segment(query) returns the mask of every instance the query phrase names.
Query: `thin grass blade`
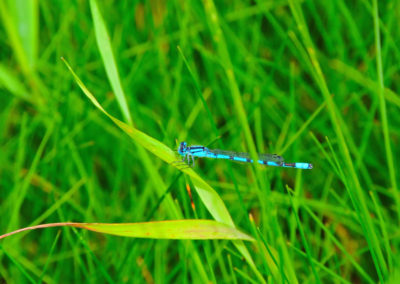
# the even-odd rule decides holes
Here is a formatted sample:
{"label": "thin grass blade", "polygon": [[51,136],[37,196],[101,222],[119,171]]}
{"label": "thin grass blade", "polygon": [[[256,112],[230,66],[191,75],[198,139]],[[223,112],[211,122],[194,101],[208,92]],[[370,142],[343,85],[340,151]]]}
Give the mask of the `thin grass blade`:
{"label": "thin grass blade", "polygon": [[91,0],[90,4],[94,25],[96,41],[102,58],[107,75],[125,120],[130,124],[132,124],[132,120],[126,99],[126,96],[123,90],[114,56],[111,45],[109,37],[104,21],[97,4],[97,0]]}
{"label": "thin grass blade", "polygon": [[187,220],[179,220],[136,223],[80,223],[70,222],[43,224],[31,227],[27,227],[8,233],[0,235],[0,240],[20,232],[42,228],[57,227],[74,227],[94,231],[100,233],[109,234],[119,236],[137,238],[166,239],[179,239],[202,240],[217,239],[254,241],[253,238],[228,225],[212,220]]}

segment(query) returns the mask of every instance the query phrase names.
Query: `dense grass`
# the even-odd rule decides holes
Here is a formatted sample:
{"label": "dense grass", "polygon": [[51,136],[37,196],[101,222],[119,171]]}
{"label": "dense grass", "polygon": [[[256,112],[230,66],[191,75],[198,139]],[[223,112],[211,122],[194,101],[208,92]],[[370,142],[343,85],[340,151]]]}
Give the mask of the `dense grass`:
{"label": "dense grass", "polygon": [[[237,228],[253,237],[255,242],[216,240],[203,241],[136,239],[104,235],[71,228],[38,230],[9,237],[0,241],[0,279],[10,283],[39,282],[171,282],[269,282],[273,283],[334,282],[374,283],[395,281],[400,277],[399,248],[400,197],[398,190],[400,80],[399,76],[400,32],[398,25],[399,2],[297,1],[242,2],[238,1],[153,1],[152,2],[93,1],[84,1],[0,1],[0,234],[33,225],[67,221],[118,223],[189,219],[213,219]],[[196,160],[196,168],[181,171],[168,163],[173,157],[169,148],[176,150],[178,140],[228,150],[279,153],[289,162],[312,162],[313,170],[271,168],[212,160]],[[126,123],[122,124],[104,115],[84,94],[61,58],[65,58],[82,82],[108,113]]]}

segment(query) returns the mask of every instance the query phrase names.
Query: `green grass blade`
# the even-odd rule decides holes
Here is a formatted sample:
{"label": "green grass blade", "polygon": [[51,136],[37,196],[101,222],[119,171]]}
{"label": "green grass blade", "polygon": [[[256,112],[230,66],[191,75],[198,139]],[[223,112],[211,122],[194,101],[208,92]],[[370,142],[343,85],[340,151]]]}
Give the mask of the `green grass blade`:
{"label": "green grass blade", "polygon": [[135,223],[80,223],[70,222],[43,224],[24,228],[8,233],[0,235],[0,240],[20,232],[42,228],[57,227],[74,227],[94,231],[100,233],[109,234],[119,236],[137,238],[167,239],[196,240],[226,239],[227,240],[239,240],[254,241],[253,238],[228,225],[212,220],[188,220],[178,220]]}
{"label": "green grass blade", "polygon": [[199,220],[179,220],[141,223],[131,224],[125,224],[120,226],[115,224],[83,224],[82,227],[93,231],[122,236],[146,238],[167,239],[188,239],[197,240],[218,239],[243,240],[252,241],[253,238],[227,225],[211,220]]}
{"label": "green grass blade", "polygon": [[369,193],[373,202],[378,219],[385,248],[388,261],[388,265],[389,271],[393,271],[393,254],[390,247],[390,243],[388,234],[387,229],[387,225],[384,217],[382,214],[382,210],[383,206],[382,206],[380,201],[378,198],[376,193],[372,191],[369,192]]}
{"label": "green grass blade", "polygon": [[[347,65],[343,62],[339,60],[335,59],[336,60],[331,60],[329,65],[335,70],[341,73],[348,78],[359,84],[361,86],[365,87],[371,91],[371,92],[378,93],[380,89],[379,83],[376,82],[369,78],[365,76],[358,70]],[[395,105],[400,109],[400,96],[391,89],[385,88],[384,93],[385,99]]]}
{"label": "green grass blade", "polygon": [[10,93],[18,97],[28,101],[32,103],[36,102],[30,98],[28,94],[28,92],[25,87],[15,74],[13,74],[12,70],[8,67],[2,64],[0,64],[0,85],[4,86]]}
{"label": "green grass blade", "polygon": [[[339,281],[338,283],[343,283],[350,284],[352,283],[336,273],[329,269],[319,262],[318,262],[314,259],[312,259],[313,263],[322,271],[323,271],[328,274],[332,277]],[[292,245],[293,250],[294,250],[305,258],[307,257],[306,253],[293,246]]]}
{"label": "green grass blade", "polygon": [[22,46],[25,52],[30,68],[34,68],[37,60],[38,40],[38,0],[16,0],[14,3],[16,13],[15,22],[18,23],[18,31]]}
{"label": "green grass blade", "polygon": [[[298,228],[300,233],[304,248],[305,248],[307,259],[314,275],[315,279],[314,279],[316,283],[321,283],[321,281],[316,270],[311,253],[311,251],[307,241],[303,227],[298,214],[298,206],[295,206],[293,199],[292,197],[290,200],[293,211]],[[287,186],[288,195],[289,194],[291,194],[289,187]]]}
{"label": "green grass blade", "polygon": [[104,21],[97,4],[97,0],[90,0],[90,4],[93,20],[97,44],[102,58],[107,75],[112,87],[125,120],[128,124],[132,124],[132,120],[126,99],[126,96],[124,92],[121,84],[116,62],[114,56],[111,45],[109,37]]}
{"label": "green grass blade", "polygon": [[352,186],[349,188],[348,192],[359,217],[359,221],[364,231],[364,236],[368,243],[371,253],[372,258],[374,261],[376,270],[382,281],[382,275],[387,275],[387,268],[385,260],[371,218],[366,201],[366,197],[361,185],[351,157],[344,133],[343,133],[339,117],[340,115],[334,102],[331,96],[324,76],[316,55],[315,49],[305,21],[304,16],[299,3],[292,0],[289,1],[291,10],[297,24],[302,37],[303,42],[307,51],[307,58],[302,58],[306,61],[310,61],[312,68],[310,71],[318,85],[324,98],[327,103],[327,107],[331,122],[337,137],[340,150],[349,175],[351,179]]}
{"label": "green grass blade", "polygon": [[20,213],[21,207],[27,195],[30,184],[31,179],[37,168],[46,145],[47,144],[54,129],[54,125],[48,126],[48,128],[40,144],[33,160],[30,168],[25,178],[22,183],[18,193],[17,197],[13,203],[11,217],[9,221],[8,229],[10,229],[18,224],[18,221],[20,217]]}
{"label": "green grass blade", "polygon": [[15,265],[22,274],[23,275],[28,279],[30,283],[37,283],[34,280],[24,268],[15,258],[8,253],[7,252],[0,244],[0,251],[2,251]]}
{"label": "green grass blade", "polygon": [[59,230],[54,240],[52,245],[48,256],[45,264],[42,271],[40,276],[39,279],[40,279],[39,283],[43,282],[42,281],[48,266],[50,260],[53,255],[54,251],[56,247],[56,245],[61,234],[61,230],[60,232]]}
{"label": "green grass blade", "polygon": [[2,20],[10,42],[15,54],[17,60],[21,69],[26,77],[31,79],[32,71],[30,67],[29,61],[25,52],[15,24],[15,22],[10,11],[9,7],[6,6],[6,1],[0,1],[0,15]]}
{"label": "green grass blade", "polygon": [[346,256],[363,278],[363,279],[369,283],[375,283],[375,282],[368,274],[359,264],[355,258],[349,253],[343,245],[333,234],[329,228],[327,228],[325,224],[321,221],[319,217],[315,215],[309,207],[303,204],[304,205],[302,205],[307,212],[314,221],[316,225],[320,227],[325,233],[327,236],[337,247]]}
{"label": "green grass blade", "polygon": [[285,145],[285,146],[278,150],[279,153],[283,154],[290,146],[292,144],[297,140],[302,133],[306,130],[309,125],[318,115],[325,107],[326,106],[326,102],[325,102],[321,104],[307,120],[306,122],[302,124],[302,125],[299,129],[290,139]]}
{"label": "green grass blade", "polygon": [[[383,132],[386,157],[390,180],[392,189],[394,193],[394,197],[396,204],[397,208],[398,220],[400,220],[400,199],[396,179],[395,168],[392,149],[390,140],[389,128],[386,105],[384,94],[385,89],[384,84],[384,79],[382,62],[381,47],[380,32],[379,25],[378,4],[378,0],[373,0],[373,11],[374,27],[376,55],[376,60],[378,80],[378,86],[379,106],[382,123],[382,128]],[[384,274],[387,275],[387,271],[382,267]]]}

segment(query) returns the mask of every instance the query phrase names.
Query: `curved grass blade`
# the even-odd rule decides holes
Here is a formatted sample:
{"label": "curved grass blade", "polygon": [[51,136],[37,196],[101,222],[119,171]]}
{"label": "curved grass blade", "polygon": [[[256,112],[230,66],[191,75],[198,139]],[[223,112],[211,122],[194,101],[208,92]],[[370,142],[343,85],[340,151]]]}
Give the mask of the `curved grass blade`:
{"label": "curved grass blade", "polygon": [[[190,168],[183,168],[179,166],[179,163],[173,163],[181,159],[176,157],[175,152],[167,146],[159,141],[135,128],[117,119],[104,110],[104,109],[75,73],[64,58],[61,58],[64,62],[79,86],[84,93],[91,101],[95,106],[107,116],[119,127],[136,142],[158,157],[191,177],[194,186],[197,192],[207,209],[216,221],[223,223],[235,229],[235,226],[231,217],[224,203],[215,190]],[[261,281],[263,280],[261,274],[257,269],[255,264],[250,254],[244,244],[239,240],[233,242],[238,249]]]}
{"label": "curved grass blade", "polygon": [[132,120],[127,103],[125,94],[122,87],[117,67],[111,45],[108,33],[102,16],[100,12],[96,0],[91,0],[90,4],[94,26],[96,40],[98,48],[102,58],[107,75],[112,87],[119,105],[121,109],[125,120],[130,124],[132,124]]}
{"label": "curved grass blade", "polygon": [[35,226],[23,228],[6,234],[0,235],[0,239],[2,239],[20,232],[42,228],[57,227],[74,227],[94,231],[100,233],[109,234],[119,236],[137,238],[166,239],[204,240],[215,239],[238,240],[255,241],[252,237],[228,225],[212,220],[192,220],[187,220],[159,221],[153,222],[131,223],[83,223],[67,222],[43,224]]}
{"label": "curved grass blade", "polygon": [[216,220],[231,226],[234,227],[234,224],[230,215],[225,205],[222,200],[212,187],[211,187],[199,176],[190,168],[185,168],[179,167],[179,164],[173,162],[177,161],[178,159],[174,151],[159,141],[117,119],[104,110],[103,108],[82,82],[77,76],[66,61],[63,59],[68,68],[71,72],[77,83],[84,93],[98,109],[102,111],[107,116],[119,127],[136,142],[161,159],[185,173],[189,175],[193,180],[194,185],[196,188],[205,205]]}

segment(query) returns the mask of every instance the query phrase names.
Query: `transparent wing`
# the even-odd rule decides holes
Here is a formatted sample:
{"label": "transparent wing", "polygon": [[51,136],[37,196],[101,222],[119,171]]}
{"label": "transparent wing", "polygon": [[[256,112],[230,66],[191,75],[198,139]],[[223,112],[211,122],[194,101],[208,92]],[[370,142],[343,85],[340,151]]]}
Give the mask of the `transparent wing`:
{"label": "transparent wing", "polygon": [[[243,152],[227,151],[215,149],[209,149],[208,151],[217,155],[223,155],[237,157],[249,159],[251,159],[250,154],[248,153]],[[279,163],[283,163],[284,161],[283,157],[280,156],[275,154],[259,154],[258,156],[259,160],[276,162]]]}
{"label": "transparent wing", "polygon": [[220,150],[216,149],[209,149],[209,152],[218,155],[233,156],[237,157],[250,158],[250,155],[247,153],[231,151]]}
{"label": "transparent wing", "polygon": [[267,161],[271,161],[279,163],[283,163],[284,162],[284,158],[283,157],[276,154],[260,154],[259,157],[260,160]]}

